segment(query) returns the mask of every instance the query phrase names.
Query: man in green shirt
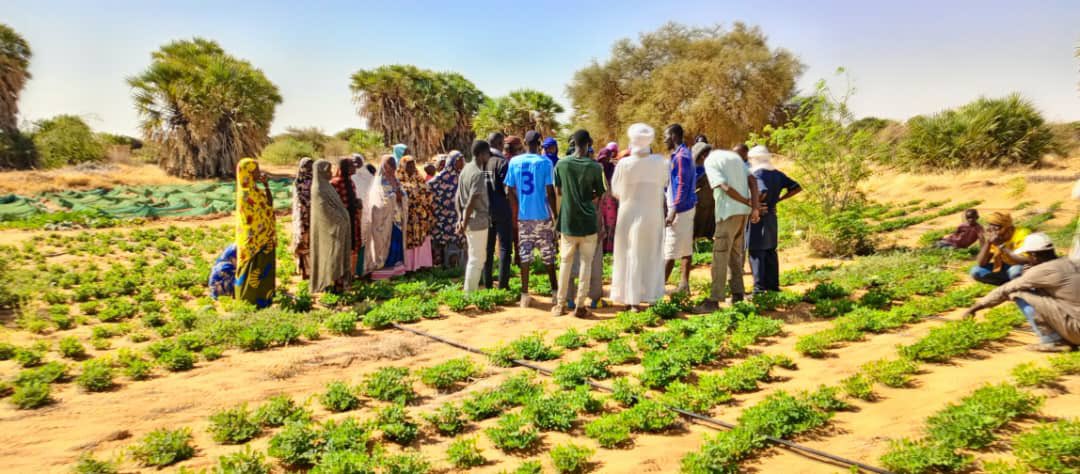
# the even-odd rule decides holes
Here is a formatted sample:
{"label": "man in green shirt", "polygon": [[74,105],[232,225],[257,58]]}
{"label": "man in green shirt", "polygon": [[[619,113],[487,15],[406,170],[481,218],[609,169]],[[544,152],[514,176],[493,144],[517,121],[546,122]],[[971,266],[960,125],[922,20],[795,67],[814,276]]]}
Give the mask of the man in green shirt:
{"label": "man in green shirt", "polygon": [[[600,224],[597,217],[598,201],[606,190],[602,167],[587,155],[593,141],[586,130],[577,130],[570,139],[575,151],[573,155],[559,160],[554,169],[554,186],[561,203],[558,218],[558,228],[561,233],[560,248],[560,272],[557,294],[552,311],[553,316],[561,316],[566,306],[573,262],[579,257],[581,262],[591,262],[594,256]],[[592,265],[580,265],[578,278],[579,284],[575,297],[575,317],[589,317],[586,298],[589,293]]]}

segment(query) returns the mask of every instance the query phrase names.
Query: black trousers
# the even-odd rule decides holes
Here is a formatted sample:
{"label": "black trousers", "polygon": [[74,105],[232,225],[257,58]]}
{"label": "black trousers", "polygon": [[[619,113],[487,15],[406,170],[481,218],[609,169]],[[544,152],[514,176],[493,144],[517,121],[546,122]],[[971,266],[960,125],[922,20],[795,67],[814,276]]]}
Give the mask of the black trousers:
{"label": "black trousers", "polygon": [[513,232],[512,223],[508,220],[493,220],[488,232],[488,237],[486,251],[486,259],[482,275],[482,283],[487,288],[494,288],[493,268],[496,239],[498,240],[499,252],[498,258],[499,262],[499,288],[509,289],[509,280],[511,276],[511,271],[513,240]]}
{"label": "black trousers", "polygon": [[754,283],[754,292],[757,293],[765,291],[780,291],[778,256],[777,250],[775,248],[762,250],[749,249],[748,251]]}

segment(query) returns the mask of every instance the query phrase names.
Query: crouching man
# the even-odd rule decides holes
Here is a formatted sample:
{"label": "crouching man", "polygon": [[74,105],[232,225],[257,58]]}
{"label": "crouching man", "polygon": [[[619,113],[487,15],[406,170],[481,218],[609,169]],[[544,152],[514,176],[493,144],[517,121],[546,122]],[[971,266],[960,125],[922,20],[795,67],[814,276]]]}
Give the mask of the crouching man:
{"label": "crouching man", "polygon": [[1080,343],[1080,261],[1058,257],[1048,236],[1041,232],[1028,235],[1016,252],[1029,254],[1031,266],[1018,277],[1003,284],[978,301],[964,312],[964,317],[972,317],[980,310],[994,307],[1008,300],[1014,301],[1028,319],[1041,342],[1029,348],[1041,352],[1062,352],[1071,350]]}

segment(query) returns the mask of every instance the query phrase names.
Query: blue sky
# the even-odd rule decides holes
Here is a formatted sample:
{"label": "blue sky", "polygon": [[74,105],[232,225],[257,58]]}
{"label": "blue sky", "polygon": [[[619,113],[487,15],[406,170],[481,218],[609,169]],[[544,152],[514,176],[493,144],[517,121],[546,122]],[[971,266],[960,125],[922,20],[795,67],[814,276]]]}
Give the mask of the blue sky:
{"label": "blue sky", "polygon": [[845,66],[857,91],[851,103],[856,114],[902,119],[963,104],[981,95],[996,96],[1019,90],[1052,120],[1080,120],[1080,64],[1073,55],[1080,42],[1080,1],[801,1],[738,2],[728,1],[560,1],[546,2],[484,1],[460,2],[404,0],[371,2],[313,1],[100,1],[4,0],[4,21],[25,36],[33,49],[32,78],[20,100],[21,117],[30,121],[66,112],[81,115],[96,129],[135,135],[138,124],[125,78],[146,68],[150,53],[169,40],[201,36],[219,41],[227,51],[260,67],[284,95],[272,129],[277,132],[288,126],[318,126],[329,132],[362,125],[348,88],[351,72],[394,62],[462,73],[490,96],[525,87],[547,91],[569,108],[564,89],[574,72],[592,60],[607,58],[612,42],[673,21],[696,25],[741,21],[764,28],[772,45],[792,50],[808,67],[799,83],[803,91]]}

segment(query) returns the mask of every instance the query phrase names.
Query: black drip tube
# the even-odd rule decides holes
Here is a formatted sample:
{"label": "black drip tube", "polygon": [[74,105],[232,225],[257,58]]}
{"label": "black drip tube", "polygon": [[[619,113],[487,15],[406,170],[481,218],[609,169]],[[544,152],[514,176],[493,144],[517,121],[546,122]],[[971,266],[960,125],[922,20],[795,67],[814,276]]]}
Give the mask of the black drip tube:
{"label": "black drip tube", "polygon": [[[766,440],[774,444],[784,447],[815,460],[832,464],[857,467],[862,470],[880,474],[894,474],[887,470],[835,455],[783,439],[765,435]],[[487,352],[449,339],[396,323],[390,323],[394,328],[437,341],[459,349],[480,355],[489,356]],[[664,404],[666,408],[686,417],[698,422],[704,426],[716,429],[720,427],[730,430],[736,427],[734,424]],[[527,361],[515,359],[511,361],[516,365],[531,369],[546,376],[552,376],[552,371]],[[614,392],[611,388],[587,380],[588,385],[596,389],[607,392]]]}

